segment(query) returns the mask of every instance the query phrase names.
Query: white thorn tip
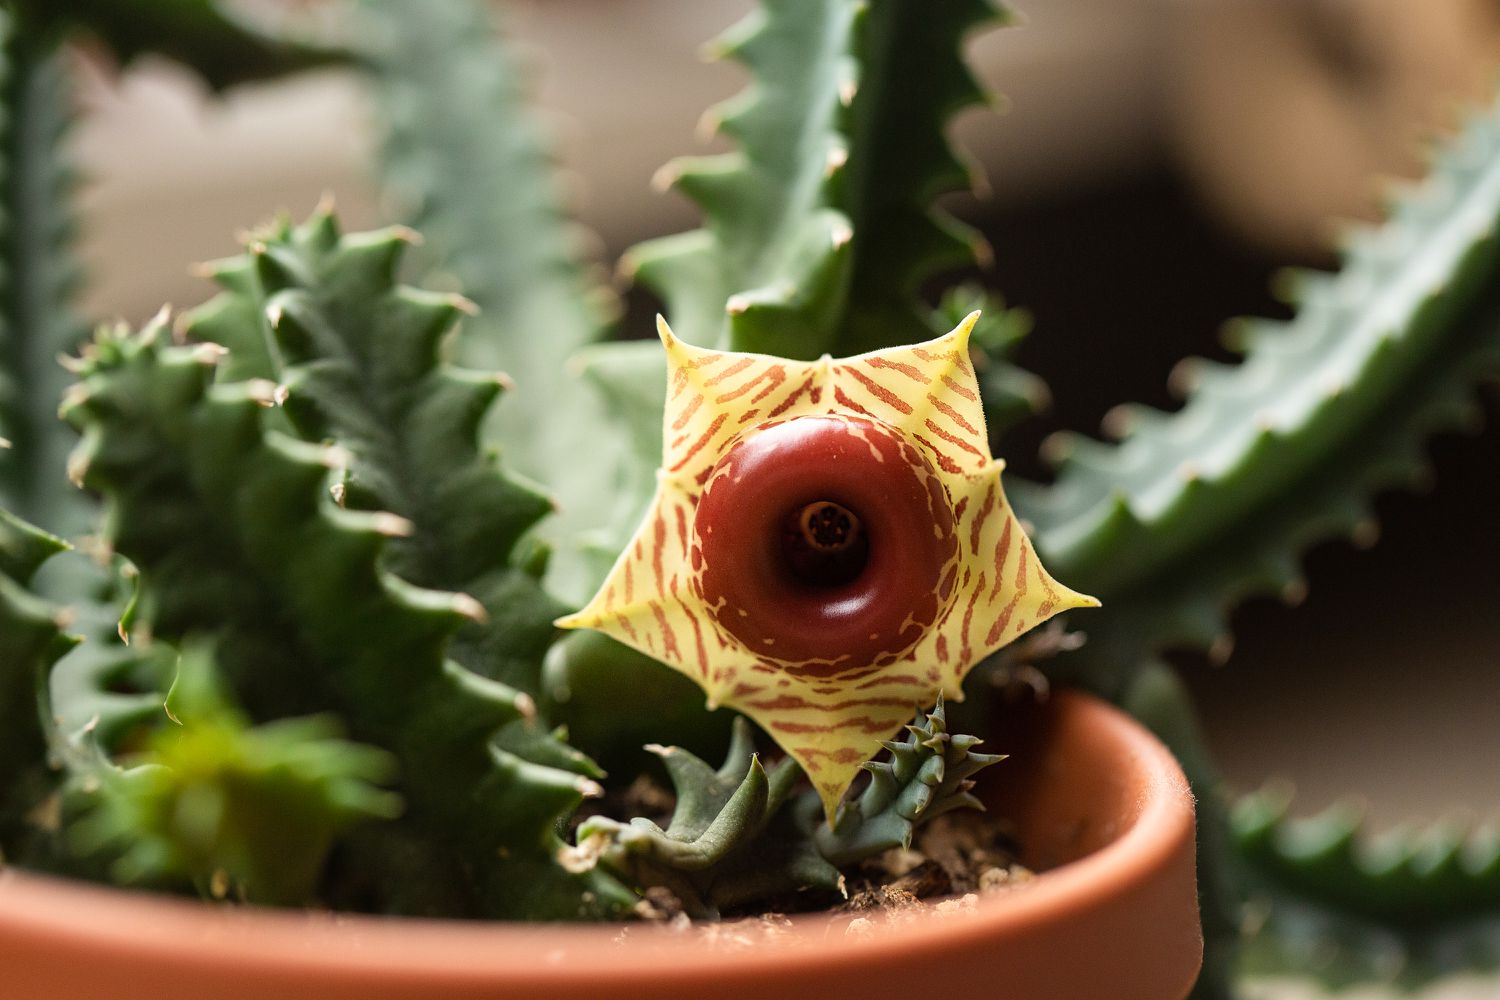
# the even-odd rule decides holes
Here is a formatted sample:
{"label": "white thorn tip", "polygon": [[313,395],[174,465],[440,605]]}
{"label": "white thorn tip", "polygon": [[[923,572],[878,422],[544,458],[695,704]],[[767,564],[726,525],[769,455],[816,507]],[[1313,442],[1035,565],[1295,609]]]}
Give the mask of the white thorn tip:
{"label": "white thorn tip", "polygon": [[486,623],[489,618],[488,613],[481,602],[468,594],[460,593],[455,595],[453,602],[454,609],[463,616],[477,623]]}
{"label": "white thorn tip", "polygon": [[88,460],[76,452],[66,462],[66,473],[67,477],[74,487],[79,489],[83,489],[88,470]]}
{"label": "white thorn tip", "polygon": [[836,146],[829,150],[825,163],[825,176],[831,176],[841,169],[847,164],[849,156],[849,150],[842,146]]}
{"label": "white thorn tip", "polygon": [[650,182],[652,189],[660,193],[668,191],[675,185],[682,175],[681,166],[674,161],[664,165],[654,172]]}
{"label": "white thorn tip", "polygon": [[722,125],[723,120],[716,107],[710,107],[704,111],[697,121],[695,128],[695,135],[698,141],[708,143],[717,136]]}
{"label": "white thorn tip", "polygon": [[277,406],[277,394],[280,388],[278,384],[266,379],[250,379],[243,383],[243,390],[247,398],[259,405],[267,408]]}
{"label": "white thorn tip", "polygon": [[318,456],[319,462],[329,469],[346,469],[351,463],[354,456],[345,448],[336,444],[332,444],[321,449]]}
{"label": "white thorn tip", "polygon": [[393,238],[410,246],[422,246],[425,241],[424,237],[416,230],[404,225],[396,225],[389,228]]}
{"label": "white thorn tip", "polygon": [[1104,416],[1101,421],[1101,429],[1105,435],[1115,440],[1121,440],[1129,435],[1136,423],[1136,419],[1133,410],[1129,405],[1123,404],[1111,408]]}
{"label": "white thorn tip", "polygon": [[221,345],[210,342],[204,342],[194,346],[191,350],[191,358],[197,363],[209,367],[217,365],[219,361],[229,353],[227,349]]}
{"label": "white thorn tip", "polygon": [[1380,535],[1380,525],[1374,518],[1366,518],[1361,520],[1356,524],[1351,532],[1350,539],[1354,546],[1361,549],[1367,549],[1372,547],[1378,542]]}
{"label": "white thorn tip", "polygon": [[1199,381],[1201,374],[1201,360],[1196,358],[1184,358],[1173,367],[1168,376],[1167,383],[1169,391],[1178,398],[1184,398],[1192,393]]}
{"label": "white thorn tip", "polygon": [[376,532],[387,537],[410,537],[415,532],[415,525],[408,519],[390,512],[381,511],[371,514],[371,522]]}

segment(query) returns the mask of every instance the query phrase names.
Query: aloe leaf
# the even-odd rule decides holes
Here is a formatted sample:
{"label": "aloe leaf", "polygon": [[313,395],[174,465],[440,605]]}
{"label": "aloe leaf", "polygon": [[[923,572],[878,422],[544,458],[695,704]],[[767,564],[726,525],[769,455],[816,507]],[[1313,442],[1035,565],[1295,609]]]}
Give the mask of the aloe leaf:
{"label": "aloe leaf", "polygon": [[159,53],[193,68],[211,86],[218,90],[242,82],[266,79],[344,59],[341,54],[314,44],[273,35],[236,16],[227,4],[214,0],[70,0],[61,4],[48,0],[13,0],[13,6],[30,20],[43,27],[82,28],[106,43],[124,64],[146,53]]}
{"label": "aloe leaf", "polygon": [[1326,537],[1368,533],[1371,498],[1378,490],[1421,478],[1426,436],[1473,420],[1475,383],[1500,368],[1500,297],[1492,277],[1500,263],[1500,116],[1483,113],[1439,156],[1429,180],[1394,211],[1388,223],[1353,242],[1340,273],[1307,281],[1296,317],[1287,325],[1248,325],[1249,353],[1239,366],[1201,365],[1195,373],[1196,388],[1181,411],[1169,415],[1141,408],[1130,412],[1134,429],[1118,446],[1073,438],[1054,486],[1016,490],[1016,507],[1035,524],[1038,549],[1060,577],[1101,597],[1105,608],[1088,622],[1089,643],[1057,663],[1061,675],[1078,676],[1106,691],[1117,691],[1131,667],[1171,644],[1227,649],[1226,611],[1245,596],[1270,593],[1295,598],[1303,587],[1296,562],[1303,548]]}
{"label": "aloe leaf", "polygon": [[10,445],[0,452],[0,495],[5,506],[26,519],[67,535],[83,529],[91,512],[83,497],[69,487],[63,469],[74,436],[56,420],[56,410],[68,378],[58,363],[60,354],[73,350],[85,332],[69,308],[80,270],[71,253],[73,222],[69,204],[76,180],[63,150],[70,125],[70,91],[56,36],[8,10],[0,10],[0,199],[0,387],[0,434]]}
{"label": "aloe leaf", "polygon": [[[500,728],[531,713],[531,700],[446,658],[447,642],[474,610],[474,602],[455,593],[416,588],[381,567],[388,537],[406,533],[407,522],[395,514],[337,508],[329,497],[330,467],[343,464],[338,451],[295,441],[262,425],[275,387],[255,381],[214,385],[221,348],[169,346],[163,316],[139,333],[102,331],[80,362],[81,379],[64,411],[85,435],[73,463],[86,485],[106,495],[106,539],[141,569],[140,621],[166,640],[214,637],[224,678],[251,719],[263,720],[336,711],[354,739],[394,753],[401,769],[400,792],[409,809],[401,821],[440,867],[469,866],[467,912],[504,913],[512,903],[573,913],[589,909],[578,888],[537,879],[535,859],[547,851],[551,820],[592,790],[588,780],[562,771],[552,782],[514,780],[523,769],[490,745]],[[510,862],[498,847],[515,844],[523,857]]]}

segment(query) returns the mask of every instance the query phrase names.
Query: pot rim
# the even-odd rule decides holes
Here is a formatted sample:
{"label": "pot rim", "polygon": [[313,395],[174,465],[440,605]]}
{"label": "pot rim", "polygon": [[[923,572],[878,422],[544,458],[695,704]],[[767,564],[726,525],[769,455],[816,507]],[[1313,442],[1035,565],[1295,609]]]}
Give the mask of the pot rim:
{"label": "pot rim", "polygon": [[1143,773],[1134,820],[1111,842],[1084,857],[1043,872],[1015,891],[982,895],[971,909],[909,921],[872,922],[867,934],[844,933],[848,920],[817,913],[792,916],[790,932],[748,948],[710,948],[700,935],[643,925],[540,925],[272,910],[252,907],[208,908],[199,903],[0,868],[0,956],[45,941],[55,954],[75,952],[99,961],[123,955],[171,966],[184,963],[225,978],[272,963],[284,970],[336,978],[347,973],[440,985],[519,983],[541,988],[586,974],[614,984],[758,975],[774,951],[775,964],[793,974],[843,963],[868,964],[873,955],[924,955],[923,966],[960,945],[1062,924],[1103,898],[1137,893],[1147,881],[1169,879],[1180,896],[1185,842],[1188,886],[1192,886],[1193,798],[1181,769],[1168,750],[1132,718],[1096,698],[1076,692],[1054,693],[1049,710],[1071,715],[1072,724],[1104,732],[1123,765]]}

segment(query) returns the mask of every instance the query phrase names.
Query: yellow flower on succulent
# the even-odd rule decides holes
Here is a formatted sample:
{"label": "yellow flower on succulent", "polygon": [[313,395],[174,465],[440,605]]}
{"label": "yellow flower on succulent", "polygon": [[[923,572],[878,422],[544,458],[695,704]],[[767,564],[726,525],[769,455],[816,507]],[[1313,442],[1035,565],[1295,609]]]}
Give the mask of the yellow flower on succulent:
{"label": "yellow flower on succulent", "polygon": [[942,338],[845,359],[808,362],[693,347],[675,338],[663,319],[658,324],[669,367],[663,457],[655,496],[641,527],[590,604],[558,624],[598,629],[684,673],[705,689],[710,705],[731,707],[758,722],[808,773],[829,818],[859,770],[910,717],[915,706],[961,697],[963,676],[982,658],[1060,611],[1099,603],[1058,583],[1043,569],[1000,484],[1001,463],[990,456],[979,389],[967,351],[976,312]]}

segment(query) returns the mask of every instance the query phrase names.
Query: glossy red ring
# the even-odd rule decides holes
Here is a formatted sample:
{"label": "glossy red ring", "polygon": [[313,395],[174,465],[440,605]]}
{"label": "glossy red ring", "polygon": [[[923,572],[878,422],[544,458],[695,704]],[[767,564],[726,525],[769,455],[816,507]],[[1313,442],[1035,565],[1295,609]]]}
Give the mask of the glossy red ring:
{"label": "glossy red ring", "polygon": [[[695,512],[693,562],[699,592],[721,626],[758,656],[809,672],[830,673],[853,666],[889,663],[912,647],[936,621],[954,588],[950,566],[956,554],[955,519],[947,492],[927,455],[896,429],[874,419],[829,415],[801,417],[752,429],[731,447],[713,469]],[[781,531],[789,516],[817,501],[832,501],[856,513],[869,540],[868,559],[859,575],[839,585],[811,585],[792,574],[781,546]]]}

